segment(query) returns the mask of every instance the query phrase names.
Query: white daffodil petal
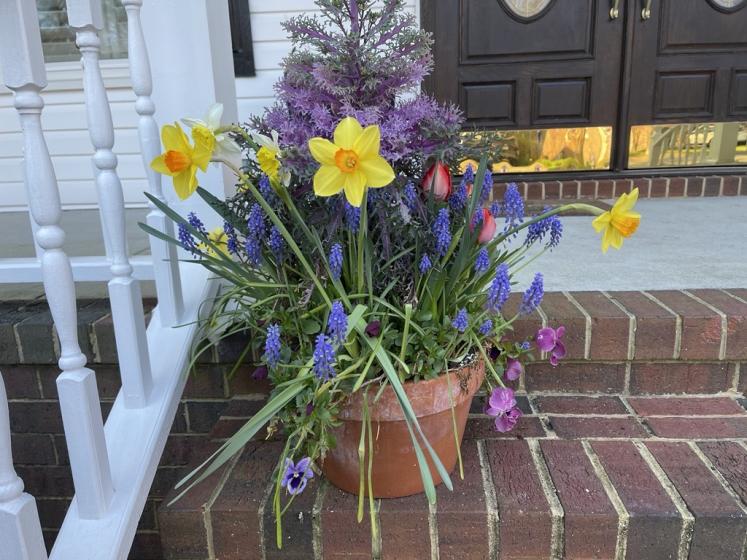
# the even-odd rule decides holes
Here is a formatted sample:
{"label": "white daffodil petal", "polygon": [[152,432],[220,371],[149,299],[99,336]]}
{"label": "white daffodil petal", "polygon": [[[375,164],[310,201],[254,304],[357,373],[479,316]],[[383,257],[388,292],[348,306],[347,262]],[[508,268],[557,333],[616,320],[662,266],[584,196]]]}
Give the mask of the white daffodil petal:
{"label": "white daffodil petal", "polygon": [[200,119],[190,118],[182,118],[181,121],[184,125],[191,128],[197,126],[202,126],[208,128],[208,126],[206,122]]}
{"label": "white daffodil petal", "polygon": [[222,103],[214,103],[209,109],[206,118],[207,126],[212,130],[217,130],[220,126],[224,108]]}

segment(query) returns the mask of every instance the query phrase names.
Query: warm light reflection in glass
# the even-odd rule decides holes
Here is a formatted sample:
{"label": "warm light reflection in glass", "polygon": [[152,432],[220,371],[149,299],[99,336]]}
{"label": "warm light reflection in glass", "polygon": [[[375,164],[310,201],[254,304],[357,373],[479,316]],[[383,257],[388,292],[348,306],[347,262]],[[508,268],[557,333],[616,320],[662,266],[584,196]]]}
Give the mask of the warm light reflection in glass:
{"label": "warm light reflection in glass", "polygon": [[638,168],[687,167],[729,165],[738,165],[747,163],[747,122],[734,122],[732,123],[702,123],[651,125],[639,125],[631,127],[629,149],[628,168]]}
{"label": "warm light reflection in glass", "polygon": [[568,171],[597,170],[609,169],[610,165],[612,138],[612,127],[583,127],[581,128],[565,128],[509,131],[495,130],[481,130],[462,132],[462,139],[465,155],[460,164],[463,171],[469,163],[476,166],[482,154],[486,153],[493,173],[534,173]]}

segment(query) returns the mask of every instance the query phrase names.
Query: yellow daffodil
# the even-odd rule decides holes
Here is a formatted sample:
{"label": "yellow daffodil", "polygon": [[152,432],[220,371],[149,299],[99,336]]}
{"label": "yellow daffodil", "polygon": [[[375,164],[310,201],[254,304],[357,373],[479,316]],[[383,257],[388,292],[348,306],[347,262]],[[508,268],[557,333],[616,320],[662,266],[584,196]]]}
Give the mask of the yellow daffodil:
{"label": "yellow daffodil", "polygon": [[189,118],[181,119],[184,124],[192,129],[194,136],[206,136],[213,135],[216,146],[215,156],[230,159],[231,155],[240,153],[240,148],[227,132],[221,132],[222,127],[221,122],[224,109],[222,103],[215,103],[210,107],[204,120]]}
{"label": "yellow daffodil", "polygon": [[309,148],[312,155],[321,165],[314,177],[314,191],[317,196],[332,196],[344,190],[347,200],[352,206],[360,207],[367,187],[378,188],[390,184],[394,178],[394,171],[387,161],[379,155],[380,139],[379,126],[371,125],[364,129],[354,117],[346,117],[337,126],[334,132],[334,143],[324,138],[316,137],[309,140]]}
{"label": "yellow daffodil", "polygon": [[272,181],[280,181],[287,187],[290,182],[291,176],[289,171],[282,168],[280,160],[281,150],[279,143],[278,131],[272,130],[270,137],[260,134],[254,133],[253,137],[255,141],[260,147],[256,155],[260,168]]}
{"label": "yellow daffodil", "polygon": [[206,134],[201,130],[193,128],[192,133],[195,145],[193,146],[179,124],[175,123],[174,125],[165,125],[162,129],[162,140],[165,151],[151,162],[151,166],[155,171],[172,177],[175,190],[180,199],[186,199],[197,189],[196,173],[198,168],[204,172],[211,158],[215,144],[215,137],[211,134]]}
{"label": "yellow daffodil", "polygon": [[[222,227],[218,226],[210,231],[207,236],[210,241],[225,255],[229,255],[228,246],[228,239],[227,235]],[[211,256],[217,256],[213,248],[204,243],[198,243],[197,248]]]}
{"label": "yellow daffodil", "polygon": [[637,229],[640,223],[641,218],[640,214],[632,210],[638,198],[638,188],[634,188],[630,193],[625,193],[621,195],[610,210],[598,216],[592,223],[593,227],[598,233],[603,231],[602,242],[602,252],[606,253],[610,245],[618,250],[623,244],[623,239],[631,236]]}

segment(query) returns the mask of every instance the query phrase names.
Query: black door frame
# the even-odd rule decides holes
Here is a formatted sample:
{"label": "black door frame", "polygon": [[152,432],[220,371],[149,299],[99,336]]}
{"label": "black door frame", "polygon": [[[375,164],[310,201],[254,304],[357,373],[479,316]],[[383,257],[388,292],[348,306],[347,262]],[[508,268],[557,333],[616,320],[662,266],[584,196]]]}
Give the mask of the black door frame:
{"label": "black door frame", "polygon": [[[601,179],[683,176],[724,175],[747,175],[747,165],[743,166],[666,167],[660,168],[629,169],[624,166],[627,161],[629,149],[630,128],[627,123],[629,111],[629,92],[631,85],[633,39],[625,40],[621,50],[620,73],[620,94],[618,98],[617,118],[613,128],[610,163],[610,168],[605,170],[588,170],[533,173],[506,173],[505,176],[515,180],[533,182],[574,179],[589,180]],[[623,38],[634,37],[636,20],[641,16],[642,0],[620,0],[620,17],[623,18]],[[436,13],[432,0],[420,0],[420,10],[421,26],[435,35]],[[433,94],[436,88],[435,80],[431,74],[423,80],[423,89],[427,92]],[[599,0],[603,6],[605,0]],[[457,3],[462,0],[452,0]]]}

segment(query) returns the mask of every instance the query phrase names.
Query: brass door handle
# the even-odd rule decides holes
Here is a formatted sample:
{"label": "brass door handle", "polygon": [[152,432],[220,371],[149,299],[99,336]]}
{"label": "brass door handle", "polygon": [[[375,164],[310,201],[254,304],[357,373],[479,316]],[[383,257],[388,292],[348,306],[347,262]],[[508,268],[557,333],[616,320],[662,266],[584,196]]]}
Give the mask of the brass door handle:
{"label": "brass door handle", "polygon": [[642,10],[641,15],[642,20],[646,20],[650,19],[651,15],[651,8],[652,0],[644,0],[644,6]]}
{"label": "brass door handle", "polygon": [[611,6],[609,14],[611,20],[617,19],[619,16],[619,8],[620,0],[612,0]]}

